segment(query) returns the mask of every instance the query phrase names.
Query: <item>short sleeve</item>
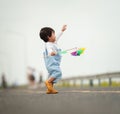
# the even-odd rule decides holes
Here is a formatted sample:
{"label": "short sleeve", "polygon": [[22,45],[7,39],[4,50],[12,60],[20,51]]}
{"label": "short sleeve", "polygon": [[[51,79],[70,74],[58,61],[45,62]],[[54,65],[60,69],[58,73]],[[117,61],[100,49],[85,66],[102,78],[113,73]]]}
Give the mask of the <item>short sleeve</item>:
{"label": "short sleeve", "polygon": [[56,52],[55,48],[54,50],[54,45],[50,43],[48,43],[47,42],[46,47],[48,54],[48,56],[50,56],[52,52]]}

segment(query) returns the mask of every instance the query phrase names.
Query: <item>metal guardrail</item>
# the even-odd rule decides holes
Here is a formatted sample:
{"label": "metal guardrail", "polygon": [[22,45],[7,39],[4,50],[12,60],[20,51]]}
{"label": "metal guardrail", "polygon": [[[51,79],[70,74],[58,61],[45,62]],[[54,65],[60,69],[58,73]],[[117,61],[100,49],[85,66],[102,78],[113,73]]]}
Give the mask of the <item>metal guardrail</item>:
{"label": "metal guardrail", "polygon": [[94,75],[82,76],[73,77],[69,78],[63,79],[56,85],[60,86],[82,86],[80,87],[85,86],[92,86],[90,87],[97,86],[120,86],[120,72],[114,72],[112,73],[107,73]]}

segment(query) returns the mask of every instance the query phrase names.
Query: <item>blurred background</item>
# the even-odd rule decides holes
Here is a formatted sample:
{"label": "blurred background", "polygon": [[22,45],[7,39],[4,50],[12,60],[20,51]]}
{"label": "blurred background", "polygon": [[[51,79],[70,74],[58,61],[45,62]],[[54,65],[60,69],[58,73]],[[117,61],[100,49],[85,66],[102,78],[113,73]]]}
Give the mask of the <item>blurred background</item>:
{"label": "blurred background", "polygon": [[[60,1],[54,0],[0,0],[0,86],[4,82],[6,82],[8,86],[15,85],[24,85],[28,83],[28,79],[33,80],[37,82],[41,82],[41,80],[45,80],[47,78],[48,74],[45,67],[43,57],[44,46],[44,42],[39,38],[39,32],[42,27],[48,26],[54,28],[56,32],[56,34],[59,33],[63,25],[67,23],[67,29],[61,37],[59,41],[59,46],[64,50],[71,48],[78,47],[85,47],[86,49],[84,54],[78,57],[74,57],[69,54],[64,54],[62,60],[61,66],[63,74],[63,79],[81,76],[89,76],[97,74],[105,73],[120,72],[120,52],[119,54],[120,46],[119,44],[120,40],[120,7],[120,1],[118,0],[69,0],[58,0]],[[32,79],[27,75],[33,75]]]}

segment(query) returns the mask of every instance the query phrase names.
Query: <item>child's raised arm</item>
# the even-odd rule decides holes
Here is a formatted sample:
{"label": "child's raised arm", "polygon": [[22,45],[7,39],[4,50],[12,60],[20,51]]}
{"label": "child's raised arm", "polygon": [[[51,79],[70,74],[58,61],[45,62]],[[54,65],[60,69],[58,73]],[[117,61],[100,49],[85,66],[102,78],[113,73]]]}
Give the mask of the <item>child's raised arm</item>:
{"label": "child's raised arm", "polygon": [[67,29],[67,25],[63,25],[62,29],[60,30],[63,32]]}
{"label": "child's raised arm", "polygon": [[63,25],[63,26],[60,33],[58,34],[56,38],[58,39],[55,41],[59,41],[58,40],[66,29],[67,29],[67,25]]}

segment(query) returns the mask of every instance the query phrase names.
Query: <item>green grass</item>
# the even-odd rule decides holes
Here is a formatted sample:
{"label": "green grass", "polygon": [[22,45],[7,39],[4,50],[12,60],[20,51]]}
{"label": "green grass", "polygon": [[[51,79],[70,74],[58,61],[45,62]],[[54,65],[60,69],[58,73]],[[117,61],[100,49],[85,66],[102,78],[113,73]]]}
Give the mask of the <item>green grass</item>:
{"label": "green grass", "polygon": [[[57,84],[57,86],[62,87],[90,87],[90,85],[88,84],[82,84],[84,85],[78,84],[71,84],[68,82],[61,82]],[[106,81],[104,81],[100,83],[100,86],[98,84],[94,84],[93,87],[108,87],[110,86],[108,82]],[[111,86],[112,87],[120,87],[120,82],[118,82],[112,81]]]}
{"label": "green grass", "polygon": [[120,87],[120,82],[117,82],[113,81],[112,84],[113,87]]}
{"label": "green grass", "polygon": [[105,82],[101,82],[100,85],[102,87],[109,87],[109,83],[104,81]]}

